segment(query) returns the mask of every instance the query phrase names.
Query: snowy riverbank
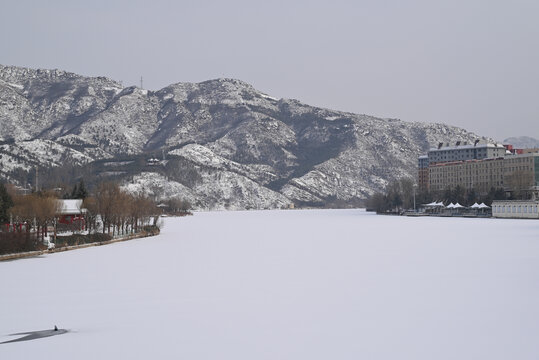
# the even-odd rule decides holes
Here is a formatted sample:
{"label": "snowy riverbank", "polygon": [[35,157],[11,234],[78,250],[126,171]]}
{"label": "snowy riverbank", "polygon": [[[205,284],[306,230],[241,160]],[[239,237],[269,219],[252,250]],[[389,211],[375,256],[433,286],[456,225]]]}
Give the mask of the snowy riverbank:
{"label": "snowy riverbank", "polygon": [[57,246],[49,249],[14,253],[8,254],[4,254],[0,255],[0,261],[4,261],[20,259],[29,257],[33,257],[60,252],[80,249],[95,246],[107,245],[113,243],[120,242],[146,237],[155,236],[159,234],[159,230],[158,229],[151,232],[146,232],[146,231],[128,235],[117,236],[109,240],[92,242],[81,244],[68,246],[68,245],[61,246]]}

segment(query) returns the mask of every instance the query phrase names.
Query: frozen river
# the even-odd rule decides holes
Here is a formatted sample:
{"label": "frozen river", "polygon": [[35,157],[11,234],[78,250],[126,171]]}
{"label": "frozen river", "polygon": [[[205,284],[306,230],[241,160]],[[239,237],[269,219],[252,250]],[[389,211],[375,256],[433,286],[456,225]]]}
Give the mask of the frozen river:
{"label": "frozen river", "polygon": [[70,330],[66,334],[28,341],[0,344],[0,359],[228,359],[232,360],[287,359],[489,359],[537,359],[539,349],[539,220],[513,220],[388,217],[369,214],[359,210],[312,210],[308,211],[266,211],[198,213],[188,218],[167,218],[161,236],[27,259],[0,263],[0,342],[18,338],[8,334],[58,328]]}

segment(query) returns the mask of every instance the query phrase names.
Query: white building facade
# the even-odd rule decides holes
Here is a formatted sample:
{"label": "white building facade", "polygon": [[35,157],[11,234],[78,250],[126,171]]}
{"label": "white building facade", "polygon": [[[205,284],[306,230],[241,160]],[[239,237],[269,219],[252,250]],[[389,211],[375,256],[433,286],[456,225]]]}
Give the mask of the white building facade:
{"label": "white building facade", "polygon": [[492,204],[492,216],[496,218],[518,218],[535,219],[539,219],[539,201],[535,200],[494,200]]}

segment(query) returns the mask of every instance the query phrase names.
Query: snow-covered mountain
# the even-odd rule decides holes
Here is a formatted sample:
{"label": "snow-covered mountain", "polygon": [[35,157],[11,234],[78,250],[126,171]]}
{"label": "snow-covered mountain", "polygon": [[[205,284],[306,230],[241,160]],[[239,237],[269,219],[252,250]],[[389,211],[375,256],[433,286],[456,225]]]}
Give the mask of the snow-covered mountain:
{"label": "snow-covered mountain", "polygon": [[519,148],[523,149],[528,148],[539,148],[539,140],[536,139],[532,137],[526,136],[519,136],[517,137],[511,137],[504,140],[505,145],[506,144],[512,144],[515,148]]}
{"label": "snow-covered mountain", "polygon": [[97,176],[117,177],[129,189],[151,192],[158,198],[177,196],[189,199],[200,208],[270,208],[286,206],[292,203],[321,205],[330,202],[355,202],[384,187],[390,180],[404,176],[415,177],[417,156],[431,146],[443,141],[471,141],[479,137],[462,129],[442,124],[405,122],[337,111],[310,106],[296,100],[275,98],[261,92],[244,82],[232,79],[219,79],[196,83],[177,83],[154,92],[134,87],[123,88],[119,83],[103,77],[91,78],[57,70],[37,70],[0,65],[0,177],[22,182],[21,170],[29,170],[38,165],[42,167],[57,167],[68,164],[91,167],[91,173]]}

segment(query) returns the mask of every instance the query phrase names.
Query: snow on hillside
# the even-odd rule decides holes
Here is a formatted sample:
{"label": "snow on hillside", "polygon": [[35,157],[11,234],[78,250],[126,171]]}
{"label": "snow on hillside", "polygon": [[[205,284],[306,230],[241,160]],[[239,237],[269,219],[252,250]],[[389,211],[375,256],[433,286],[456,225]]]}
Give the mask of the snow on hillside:
{"label": "snow on hillside", "polygon": [[34,140],[30,141],[23,141],[12,144],[8,144],[0,145],[0,174],[5,174],[16,169],[20,169],[28,171],[38,164],[42,167],[54,167],[59,166],[66,162],[79,165],[91,162],[93,159],[87,155],[78,151],[64,146],[49,140]]}
{"label": "snow on hillside", "polygon": [[291,201],[279,193],[272,191],[241,175],[226,171],[200,171],[201,177],[191,188],[155,172],[145,172],[135,176],[129,181],[124,183],[122,188],[131,193],[143,193],[153,198],[157,201],[164,201],[172,198],[176,198],[189,201],[195,210],[228,210],[281,208],[290,206]]}
{"label": "snow on hillside", "polygon": [[133,87],[124,89],[115,99],[114,103],[110,105],[104,110],[80,126],[79,136],[85,139],[89,139],[93,142],[100,145],[104,150],[132,154],[141,152],[152,133],[156,131],[158,121],[154,104],[149,100],[146,91]]}
{"label": "snow on hillside", "polygon": [[[277,108],[274,104],[277,99],[268,95],[260,93],[254,89],[252,85],[237,79],[220,78],[199,83],[179,83],[171,85],[159,91],[165,99],[174,99],[178,102],[192,101],[199,104],[210,105],[222,104],[233,105],[267,106],[276,110]],[[207,96],[208,92],[212,92],[210,96]],[[190,95],[195,93],[195,96]]]}
{"label": "snow on hillside", "polygon": [[94,159],[108,159],[113,157],[113,155],[98,147],[96,142],[92,142],[88,141],[82,137],[77,135],[71,134],[66,135],[56,139],[56,142],[67,147],[71,147],[77,149],[81,152],[90,157]]}
{"label": "snow on hillside", "polygon": [[261,183],[265,183],[278,179],[271,166],[258,164],[241,164],[230,160],[216,154],[208,148],[197,144],[189,144],[180,149],[169,152],[170,155],[178,155],[195,163],[216,169],[234,172],[245,176]]}
{"label": "snow on hillside", "polygon": [[196,201],[196,196],[191,189],[177,182],[173,181],[158,173],[152,172],[144,172],[133,177],[131,181],[126,183],[122,187],[122,189],[133,194],[144,194],[158,201],[167,200],[173,198],[177,198],[183,200],[187,200],[193,205]]}
{"label": "snow on hillside", "polygon": [[167,218],[161,236],[26,259],[0,263],[0,280],[3,291],[0,300],[0,342],[16,338],[13,333],[49,329],[55,325],[70,330],[67,334],[30,341],[0,344],[0,357],[12,360],[35,358],[94,360],[99,359],[272,359],[386,359],[443,360],[448,359],[533,360],[539,352],[539,286],[539,230],[535,221],[480,219],[420,218],[375,216],[359,210],[331,211],[289,211],[220,212],[198,213],[188,218]]}
{"label": "snow on hillside", "polygon": [[288,208],[292,202],[283,195],[277,192],[260,185],[254,181],[241,175],[227,171],[210,171],[208,172],[201,172],[202,181],[196,184],[193,189],[199,195],[199,199],[203,198],[202,207],[198,207],[199,209],[218,210],[263,209]]}
{"label": "snow on hillside", "polygon": [[[386,184],[401,177],[415,177],[418,156],[430,147],[442,142],[465,141],[472,142],[480,137],[463,129],[441,124],[414,123],[338,111],[311,106],[292,99],[277,99],[259,91],[249,84],[236,79],[218,79],[195,83],[176,83],[157,91],[147,91],[133,86],[124,88],[113,80],[101,77],[86,77],[58,70],[39,70],[0,65],[0,143],[9,144],[35,139],[48,140],[82,153],[96,161],[98,165],[87,168],[95,177],[103,159],[152,158],[170,152],[186,159],[198,169],[204,169],[198,176],[218,183],[215,188],[206,181],[195,189],[189,184],[199,203],[211,208],[278,207],[293,202],[311,201],[321,204],[337,201],[351,204],[383,189]],[[41,152],[30,154],[36,161],[24,161],[11,167],[26,170],[40,162]],[[25,184],[27,176],[22,170],[11,173],[11,181]],[[234,179],[232,185],[223,183],[224,178]],[[10,161],[18,156],[7,151]],[[124,176],[124,171],[106,173]],[[250,194],[258,192],[258,197],[247,199]],[[41,166],[50,167],[46,157]],[[178,173],[187,169],[173,169],[167,170]],[[214,198],[221,195],[239,198]],[[0,170],[0,179],[8,176]],[[199,191],[206,187],[210,193]]]}

